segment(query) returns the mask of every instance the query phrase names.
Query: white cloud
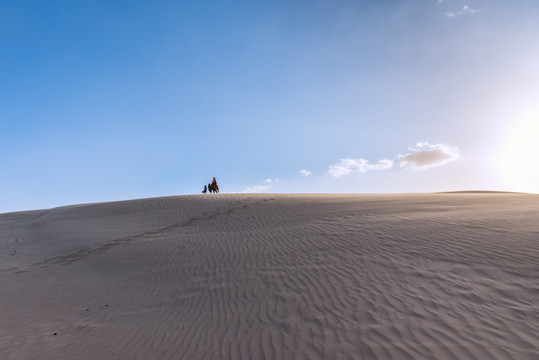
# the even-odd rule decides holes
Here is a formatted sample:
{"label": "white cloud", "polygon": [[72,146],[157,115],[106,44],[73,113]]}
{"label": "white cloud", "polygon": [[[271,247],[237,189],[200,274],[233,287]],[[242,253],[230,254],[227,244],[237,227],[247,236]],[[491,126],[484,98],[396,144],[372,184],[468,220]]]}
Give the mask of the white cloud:
{"label": "white cloud", "polygon": [[308,176],[312,176],[312,172],[309,171],[305,169],[300,170],[298,172],[302,175],[308,177]]}
{"label": "white cloud", "polygon": [[[405,169],[422,170],[432,167],[440,166],[456,160],[460,157],[459,149],[447,144],[431,144],[427,142],[418,142],[415,147],[408,148],[411,151],[403,155],[399,154],[394,158],[400,167]],[[393,160],[386,159],[380,160],[375,163],[371,163],[367,160],[362,158],[359,159],[345,158],[329,167],[328,173],[336,178],[356,173],[365,173],[369,171],[377,171],[391,169],[394,164]]]}
{"label": "white cloud", "polygon": [[393,165],[393,161],[386,159],[381,160],[374,164],[370,164],[368,160],[362,159],[356,159],[347,158],[343,159],[340,159],[338,163],[330,166],[328,172],[331,175],[336,178],[354,173],[364,173],[368,171],[375,170],[383,170],[390,169]]}
{"label": "white cloud", "polygon": [[460,157],[459,150],[455,147],[445,144],[430,144],[427,142],[421,142],[416,144],[416,148],[409,148],[410,152],[406,154],[397,156],[400,167],[408,169],[423,170],[432,167],[440,166],[456,160]]}
{"label": "white cloud", "polygon": [[269,178],[265,180],[265,183],[272,183],[272,179]]}
{"label": "white cloud", "polygon": [[257,186],[253,186],[245,187],[242,191],[242,193],[261,193],[268,192],[272,187],[272,185],[255,185]]}

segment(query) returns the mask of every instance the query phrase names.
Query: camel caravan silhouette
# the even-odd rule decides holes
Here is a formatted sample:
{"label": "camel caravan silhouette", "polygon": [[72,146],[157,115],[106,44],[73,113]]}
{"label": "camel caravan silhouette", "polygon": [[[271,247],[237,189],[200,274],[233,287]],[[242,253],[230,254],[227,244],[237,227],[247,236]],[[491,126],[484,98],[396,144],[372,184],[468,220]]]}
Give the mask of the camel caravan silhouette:
{"label": "camel caravan silhouette", "polygon": [[218,185],[215,177],[213,177],[213,179],[211,183],[206,186],[205,184],[204,188],[205,189],[201,192],[205,194],[209,190],[210,193],[219,193],[219,187]]}

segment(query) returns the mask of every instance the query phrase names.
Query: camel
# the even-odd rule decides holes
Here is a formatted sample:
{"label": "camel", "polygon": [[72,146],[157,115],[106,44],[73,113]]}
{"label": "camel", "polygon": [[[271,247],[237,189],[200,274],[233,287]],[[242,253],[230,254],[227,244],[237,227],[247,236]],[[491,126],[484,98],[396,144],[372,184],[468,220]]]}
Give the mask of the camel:
{"label": "camel", "polygon": [[219,187],[216,183],[213,187],[212,184],[209,184],[208,187],[209,192],[212,193],[219,193]]}

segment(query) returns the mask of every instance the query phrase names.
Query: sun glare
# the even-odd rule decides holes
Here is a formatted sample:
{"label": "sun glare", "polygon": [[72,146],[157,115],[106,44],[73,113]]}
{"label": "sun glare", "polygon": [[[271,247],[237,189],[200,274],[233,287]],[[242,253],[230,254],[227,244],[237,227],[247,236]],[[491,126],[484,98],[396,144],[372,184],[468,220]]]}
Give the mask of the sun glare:
{"label": "sun glare", "polygon": [[509,190],[535,193],[539,193],[539,114],[535,114],[534,116],[530,116],[523,122],[517,125],[513,131],[509,133],[508,140],[501,150],[503,150],[499,158],[499,164],[501,168],[505,183]]}

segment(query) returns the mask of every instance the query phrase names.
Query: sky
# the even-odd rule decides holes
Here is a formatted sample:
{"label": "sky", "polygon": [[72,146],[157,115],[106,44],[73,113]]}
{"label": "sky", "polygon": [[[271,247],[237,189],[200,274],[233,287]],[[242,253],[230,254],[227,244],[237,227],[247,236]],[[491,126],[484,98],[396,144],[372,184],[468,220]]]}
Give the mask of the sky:
{"label": "sky", "polygon": [[223,193],[261,192],[280,193],[387,193],[483,190],[539,192],[539,2],[535,0],[407,0],[368,1],[353,0],[221,1],[0,1],[0,212],[47,208],[64,205],[173,195],[196,194],[215,176]]}

